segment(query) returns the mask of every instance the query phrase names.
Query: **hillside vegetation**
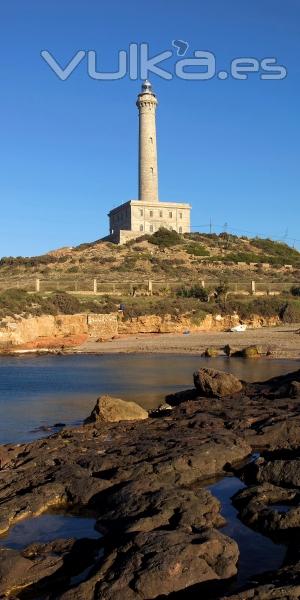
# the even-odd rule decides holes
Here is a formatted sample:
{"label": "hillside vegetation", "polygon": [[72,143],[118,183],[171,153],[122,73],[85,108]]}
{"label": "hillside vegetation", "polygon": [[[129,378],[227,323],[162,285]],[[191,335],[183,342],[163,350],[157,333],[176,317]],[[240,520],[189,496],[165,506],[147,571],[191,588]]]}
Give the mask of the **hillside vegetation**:
{"label": "hillside vegetation", "polygon": [[[175,320],[179,317],[186,316],[196,325],[200,324],[207,314],[218,315],[229,315],[235,312],[243,319],[247,319],[253,316],[268,317],[279,317],[283,322],[290,323],[300,322],[300,298],[291,293],[276,297],[246,297],[233,296],[227,297],[224,287],[218,294],[218,287],[213,298],[209,298],[205,290],[199,295],[196,288],[192,288],[184,294],[181,287],[171,295],[164,297],[121,297],[91,296],[87,298],[83,296],[75,296],[62,291],[49,294],[35,293],[30,293],[23,290],[13,288],[0,293],[0,328],[1,322],[5,325],[7,318],[18,318],[31,316],[88,313],[106,314],[119,311],[121,304],[123,318],[128,321],[136,317],[148,315],[156,315],[161,317],[170,316]],[[222,286],[218,286],[220,291]]]}
{"label": "hillside vegetation", "polygon": [[137,281],[148,278],[159,281],[194,281],[200,278],[205,280],[227,279],[233,282],[248,279],[298,282],[300,273],[300,253],[286,244],[266,239],[239,237],[225,233],[219,235],[215,234],[193,233],[182,236],[173,231],[161,230],[152,236],[144,236],[123,246],[118,246],[108,242],[99,241],[83,244],[73,248],[62,248],[44,255],[32,257],[3,257],[0,261],[0,284],[3,288],[8,281],[22,284],[32,277],[50,280],[74,280],[82,278],[90,279],[94,276],[103,281]]}

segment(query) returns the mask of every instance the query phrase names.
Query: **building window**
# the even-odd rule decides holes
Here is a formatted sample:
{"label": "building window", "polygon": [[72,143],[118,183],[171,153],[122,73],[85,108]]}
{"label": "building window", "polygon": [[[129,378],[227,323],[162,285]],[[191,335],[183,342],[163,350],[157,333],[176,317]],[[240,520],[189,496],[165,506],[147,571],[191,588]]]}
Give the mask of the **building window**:
{"label": "building window", "polygon": [[154,211],[150,210],[150,217],[153,217],[153,212]]}
{"label": "building window", "polygon": [[173,214],[170,210],[169,214],[169,218],[173,218]]}
{"label": "building window", "polygon": [[150,169],[151,171],[152,176],[154,174],[154,170],[152,166]]}
{"label": "building window", "polygon": [[153,225],[150,225],[150,232],[154,232],[152,231],[154,230]]}
{"label": "building window", "polygon": [[160,217],[163,217],[163,212],[164,211],[160,210]]}
{"label": "building window", "polygon": [[183,217],[183,215],[181,211],[179,214],[179,218],[182,219]]}
{"label": "building window", "polygon": [[180,225],[179,230],[180,235],[182,232],[182,228]]}
{"label": "building window", "polygon": [[140,225],[140,232],[143,232],[143,225]]}
{"label": "building window", "polygon": [[140,216],[143,216],[143,209],[140,209]]}

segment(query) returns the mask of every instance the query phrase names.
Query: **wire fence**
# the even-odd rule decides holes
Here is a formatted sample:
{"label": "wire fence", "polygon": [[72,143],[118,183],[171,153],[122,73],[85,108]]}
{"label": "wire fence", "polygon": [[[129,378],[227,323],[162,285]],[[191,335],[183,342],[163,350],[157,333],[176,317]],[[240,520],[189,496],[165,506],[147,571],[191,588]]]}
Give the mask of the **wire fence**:
{"label": "wire fence", "polygon": [[[4,291],[11,288],[17,288],[32,292],[50,293],[57,291],[64,291],[69,293],[91,295],[95,294],[112,296],[117,295],[154,294],[171,294],[181,288],[196,285],[203,287],[209,291],[213,291],[220,284],[220,280],[216,279],[178,280],[153,280],[147,279],[143,280],[121,281],[106,281],[96,278],[76,278],[44,279],[40,278],[16,279],[11,278],[9,279],[0,279],[0,290]],[[242,280],[237,282],[226,282],[230,294],[239,294],[274,295],[290,291],[292,287],[296,286],[300,287],[300,283],[288,281],[287,282],[269,281]]]}

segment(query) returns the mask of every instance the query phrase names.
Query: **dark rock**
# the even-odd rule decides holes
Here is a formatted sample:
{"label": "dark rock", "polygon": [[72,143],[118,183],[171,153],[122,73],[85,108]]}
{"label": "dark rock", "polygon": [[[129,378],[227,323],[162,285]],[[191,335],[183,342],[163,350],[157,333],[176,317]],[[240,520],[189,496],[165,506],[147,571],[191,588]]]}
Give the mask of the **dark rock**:
{"label": "dark rock", "polygon": [[98,584],[95,586],[95,577],[77,588],[61,596],[62,600],[80,599],[115,600],[119,598],[123,600],[140,599],[152,599],[175,592],[185,592],[186,588],[205,581],[230,578],[236,574],[236,565],[239,554],[237,545],[234,541],[215,530],[208,530],[198,534],[190,533],[178,529],[174,531],[155,531],[144,533],[139,533],[125,543],[120,545],[103,563],[97,575]]}
{"label": "dark rock", "polygon": [[247,590],[231,595],[226,595],[226,598],[219,598],[219,600],[299,600],[300,596],[300,562],[295,563],[290,566],[285,567],[274,573],[265,574],[257,577],[258,582],[255,587],[251,587]]}
{"label": "dark rock", "polygon": [[203,529],[211,527],[220,527],[226,523],[220,513],[221,506],[219,501],[215,498],[205,489],[198,486],[196,490],[178,489],[175,496],[173,492],[175,487],[167,485],[159,486],[154,477],[149,477],[146,482],[132,481],[121,488],[108,495],[107,500],[103,499],[103,512],[97,524],[101,531],[104,526],[116,530],[119,534],[122,530],[129,531],[148,531],[172,525],[178,527],[187,527],[191,532],[192,528]]}
{"label": "dark rock", "polygon": [[290,383],[289,396],[294,399],[299,398],[300,400],[300,382],[296,381],[293,381]]}
{"label": "dark rock", "polygon": [[258,483],[268,482],[280,486],[282,485],[292,487],[300,487],[300,461],[298,457],[294,459],[264,461],[259,464],[256,478]]}
{"label": "dark rock", "polygon": [[154,418],[161,417],[169,415],[173,408],[170,404],[166,403],[163,403],[156,408],[149,411],[149,417]]}
{"label": "dark rock", "polygon": [[[278,487],[268,483],[264,483],[263,485],[250,487],[239,492],[233,497],[233,503],[239,510],[239,515],[242,521],[251,526],[266,534],[282,533],[286,532],[290,540],[293,528],[297,534],[300,526],[300,506],[298,506],[300,497],[298,490]],[[279,508],[272,505],[281,505],[285,506],[285,510]]]}
{"label": "dark rock", "polygon": [[212,369],[206,369],[204,368],[194,373],[194,384],[199,394],[204,396],[221,397],[231,396],[241,391],[243,387],[241,382],[232,374],[219,371]]}
{"label": "dark rock", "polygon": [[[300,406],[298,398],[276,397],[278,390],[300,380],[300,371],[262,383],[242,384],[236,379],[239,392],[227,380],[227,374],[211,377],[217,397],[211,397],[212,385],[205,386],[205,395],[197,389],[174,395],[176,407],[162,418],[116,422],[95,421],[86,426],[63,430],[48,438],[27,444],[0,447],[1,470],[0,487],[0,528],[2,532],[22,518],[39,514],[53,507],[62,507],[66,510],[92,510],[97,520],[97,527],[105,532],[103,540],[104,560],[92,559],[93,569],[86,574],[86,581],[72,586],[70,578],[72,562],[79,569],[79,563],[72,545],[52,547],[51,551],[34,544],[20,554],[2,550],[2,595],[11,594],[15,563],[18,585],[27,586],[26,598],[50,597],[80,600],[134,598],[141,600],[175,592],[184,597],[188,588],[202,582],[217,581],[231,577],[236,571],[237,548],[234,542],[215,530],[225,522],[220,514],[220,503],[203,487],[208,479],[233,468],[241,470],[245,479],[254,483],[255,487],[236,498],[241,519],[270,535],[292,533],[294,549],[289,555],[295,562],[261,582],[257,579],[257,588],[239,598],[278,598],[279,580],[287,595],[281,598],[290,598],[299,584],[295,561],[299,554],[299,544],[294,533],[298,527],[298,499],[300,476]],[[257,448],[263,456],[246,468],[241,464]],[[285,513],[275,508],[273,503],[290,502],[289,511]],[[81,546],[77,547],[82,558],[89,553]],[[49,588],[43,596],[39,590],[47,583]],[[28,575],[31,568],[33,579],[29,582]]]}
{"label": "dark rock", "polygon": [[166,399],[166,402],[173,406],[177,406],[183,402],[196,399],[199,395],[198,391],[194,388],[192,389],[186,390],[167,395],[165,399]]}

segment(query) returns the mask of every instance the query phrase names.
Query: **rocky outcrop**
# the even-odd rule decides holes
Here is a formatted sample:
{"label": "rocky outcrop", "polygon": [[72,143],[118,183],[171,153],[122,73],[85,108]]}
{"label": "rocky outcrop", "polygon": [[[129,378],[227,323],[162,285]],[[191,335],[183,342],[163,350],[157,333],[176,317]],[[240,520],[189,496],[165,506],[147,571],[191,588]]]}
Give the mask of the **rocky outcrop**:
{"label": "rocky outcrop", "polygon": [[[97,341],[104,341],[112,339],[119,335],[129,335],[145,333],[182,333],[186,331],[224,331],[229,329],[240,321],[238,315],[229,315],[225,316],[208,314],[198,323],[190,317],[169,315],[164,316],[152,315],[147,315],[124,320],[119,313],[101,314],[89,313],[69,315],[45,315],[25,318],[18,316],[4,318],[0,324],[0,352],[7,351],[12,349],[27,350],[74,347],[83,344],[88,338]],[[266,325],[278,325],[280,320],[255,318],[245,322],[250,326],[254,328]]]}
{"label": "rocky outcrop", "polygon": [[0,350],[11,349],[9,348],[32,349],[76,346],[91,338],[107,340],[117,335],[118,331],[118,321],[116,313],[110,314],[94,314],[56,315],[44,315],[36,317],[20,318],[8,318],[2,321],[0,329]]}
{"label": "rocky outcrop", "polygon": [[99,397],[91,414],[85,421],[86,424],[99,421],[114,422],[124,421],[141,420],[148,418],[148,412],[136,403],[130,401],[126,401],[106,395]]}
{"label": "rocky outcrop", "polygon": [[[103,564],[97,577],[100,582],[97,586],[96,598],[103,600],[131,600],[135,598],[141,600],[150,600],[179,591],[184,594],[186,589],[202,582],[213,580],[227,579],[235,575],[237,571],[236,566],[239,554],[237,544],[232,540],[216,530],[207,530],[197,534],[176,529],[175,531],[155,531],[144,533],[140,533],[123,545],[121,544]],[[61,596],[65,600],[70,600],[76,598],[90,598],[89,584],[83,585],[80,594],[70,591]]]}
{"label": "rocky outcrop", "polygon": [[[118,329],[119,333],[129,335],[143,333],[182,333],[187,330],[192,331],[226,331],[239,324],[241,320],[237,314],[229,315],[217,315],[207,314],[204,318],[197,323],[191,318],[183,315],[179,315],[175,317],[170,315],[161,316],[157,315],[147,315],[135,317],[125,320],[120,320]],[[253,315],[249,318],[242,321],[250,328],[259,328],[265,326],[275,326],[280,324],[280,317],[272,317],[268,318]]]}
{"label": "rocky outcrop", "polygon": [[199,395],[211,397],[221,397],[230,396],[239,392],[242,390],[242,383],[234,375],[212,369],[203,368],[194,373],[194,383]]}
{"label": "rocky outcrop", "polygon": [[248,525],[261,531],[266,534],[274,534],[285,533],[290,539],[292,529],[298,532],[300,524],[299,492],[297,488],[284,488],[267,483],[247,488],[236,494],[233,499],[233,503],[239,510],[240,518]]}
{"label": "rocky outcrop", "polygon": [[[219,502],[206,488],[208,478],[231,471],[239,474],[251,487],[236,495],[235,502],[242,520],[259,529],[263,524],[268,535],[286,532],[294,545],[288,552],[286,566],[277,573],[255,578],[256,584],[233,596],[237,600],[256,598],[260,600],[296,599],[300,583],[298,524],[300,479],[297,464],[300,453],[300,405],[297,399],[277,397],[275,391],[292,382],[300,382],[299,372],[261,384],[244,384],[239,392],[221,397],[205,397],[196,388],[177,397],[176,407],[160,418],[114,423],[97,420],[84,426],[61,431],[45,439],[26,444],[4,447],[1,457],[0,499],[1,503],[0,528],[2,533],[22,518],[40,514],[50,508],[93,512],[97,521],[96,527],[103,535],[102,540],[57,540],[49,544],[34,544],[21,551],[2,548],[0,556],[1,595],[24,598],[52,597],[67,600],[142,600],[167,596],[181,598],[193,593],[202,598],[220,598],[226,588],[226,581],[236,574],[238,555],[236,542],[217,529],[224,524]],[[258,447],[264,456],[249,464],[249,455]],[[277,504],[289,503],[290,513],[281,511]],[[217,593],[213,592],[216,582],[222,586]],[[85,574],[74,580],[80,572],[80,565]]]}

